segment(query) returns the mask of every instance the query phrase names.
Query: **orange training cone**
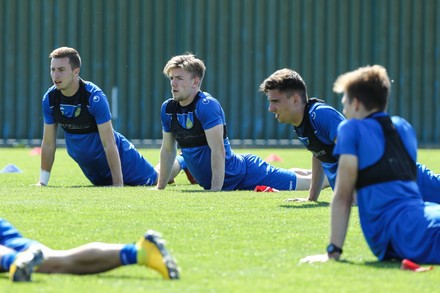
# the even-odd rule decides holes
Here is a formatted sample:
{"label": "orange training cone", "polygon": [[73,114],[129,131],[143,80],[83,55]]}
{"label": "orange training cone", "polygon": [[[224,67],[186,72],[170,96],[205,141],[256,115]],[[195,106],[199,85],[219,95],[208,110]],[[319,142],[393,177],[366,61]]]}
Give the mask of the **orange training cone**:
{"label": "orange training cone", "polygon": [[282,162],[283,160],[282,158],[275,154],[270,154],[265,160],[265,161],[270,162]]}

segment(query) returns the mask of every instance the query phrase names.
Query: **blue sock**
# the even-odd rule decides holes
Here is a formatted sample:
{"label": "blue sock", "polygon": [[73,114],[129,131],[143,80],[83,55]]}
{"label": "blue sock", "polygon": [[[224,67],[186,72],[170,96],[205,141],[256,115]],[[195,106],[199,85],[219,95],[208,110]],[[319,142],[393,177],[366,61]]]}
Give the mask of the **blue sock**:
{"label": "blue sock", "polygon": [[177,155],[176,158],[177,162],[178,161],[180,165],[180,170],[188,168],[187,167],[183,157],[181,155]]}
{"label": "blue sock", "polygon": [[136,264],[137,262],[137,250],[135,244],[126,244],[122,249],[120,253],[120,256],[121,264],[124,265]]}
{"label": "blue sock", "polygon": [[8,271],[9,271],[11,264],[15,261],[17,254],[16,252],[12,252],[2,256],[1,259],[0,266],[3,270]]}

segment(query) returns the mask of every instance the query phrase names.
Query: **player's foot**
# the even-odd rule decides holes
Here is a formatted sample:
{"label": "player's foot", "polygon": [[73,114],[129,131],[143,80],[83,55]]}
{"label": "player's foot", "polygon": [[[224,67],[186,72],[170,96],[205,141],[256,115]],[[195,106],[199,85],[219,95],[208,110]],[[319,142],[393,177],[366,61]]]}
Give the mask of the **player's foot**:
{"label": "player's foot", "polygon": [[39,265],[44,259],[43,254],[40,248],[32,248],[18,254],[16,259],[11,266],[9,272],[11,282],[27,282],[31,281],[32,273],[35,267]]}
{"label": "player's foot", "polygon": [[189,182],[192,184],[198,184],[197,180],[195,179],[187,168],[183,169],[183,170],[185,173]]}
{"label": "player's foot", "polygon": [[144,265],[157,271],[166,279],[179,279],[179,273],[177,265],[172,256],[170,255],[165,246],[165,242],[159,233],[153,230],[149,230],[136,244],[137,250],[138,248],[137,259],[138,263]]}

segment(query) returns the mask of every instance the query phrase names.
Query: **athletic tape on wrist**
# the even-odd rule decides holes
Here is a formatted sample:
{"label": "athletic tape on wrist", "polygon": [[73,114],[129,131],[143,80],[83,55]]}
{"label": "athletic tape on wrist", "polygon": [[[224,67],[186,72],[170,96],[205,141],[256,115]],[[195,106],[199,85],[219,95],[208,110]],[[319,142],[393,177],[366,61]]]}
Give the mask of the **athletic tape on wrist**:
{"label": "athletic tape on wrist", "polygon": [[50,177],[50,172],[49,172],[45,170],[40,170],[40,181],[39,179],[40,184],[45,185],[47,185]]}

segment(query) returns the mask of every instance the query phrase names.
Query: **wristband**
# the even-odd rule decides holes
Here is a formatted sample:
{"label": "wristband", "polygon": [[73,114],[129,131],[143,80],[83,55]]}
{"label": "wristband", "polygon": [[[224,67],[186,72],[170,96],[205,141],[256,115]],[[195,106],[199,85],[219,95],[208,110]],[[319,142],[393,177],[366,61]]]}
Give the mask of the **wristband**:
{"label": "wristband", "polygon": [[327,252],[328,254],[337,253],[342,254],[343,251],[342,248],[339,247],[331,243],[327,247]]}
{"label": "wristband", "polygon": [[50,172],[49,172],[45,170],[41,169],[40,172],[40,179],[39,181],[41,185],[47,186],[48,184],[48,183],[50,176]]}

